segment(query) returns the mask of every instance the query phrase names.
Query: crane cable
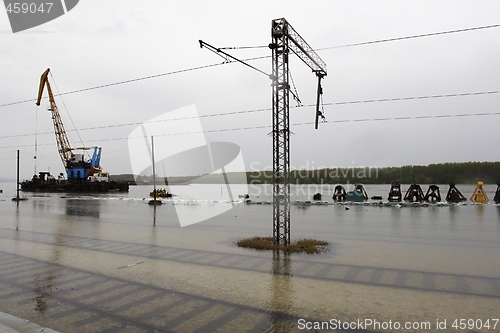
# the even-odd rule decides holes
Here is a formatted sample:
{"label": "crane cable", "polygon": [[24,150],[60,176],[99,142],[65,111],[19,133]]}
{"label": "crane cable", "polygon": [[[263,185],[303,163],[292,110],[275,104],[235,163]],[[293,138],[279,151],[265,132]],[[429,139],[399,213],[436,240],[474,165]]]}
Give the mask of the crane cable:
{"label": "crane cable", "polygon": [[38,174],[37,173],[37,167],[38,143],[38,109],[35,105],[35,133],[34,152],[34,175]]}
{"label": "crane cable", "polygon": [[[66,105],[63,98],[59,91],[58,87],[53,76],[52,72],[49,72],[50,75],[53,83],[56,88],[57,92],[59,97],[62,102],[64,108],[69,117],[69,118],[74,129],[73,131],[75,131],[82,146],[83,147],[85,147],[85,145],[76,126]],[[84,151],[88,158],[90,158],[88,151]]]}

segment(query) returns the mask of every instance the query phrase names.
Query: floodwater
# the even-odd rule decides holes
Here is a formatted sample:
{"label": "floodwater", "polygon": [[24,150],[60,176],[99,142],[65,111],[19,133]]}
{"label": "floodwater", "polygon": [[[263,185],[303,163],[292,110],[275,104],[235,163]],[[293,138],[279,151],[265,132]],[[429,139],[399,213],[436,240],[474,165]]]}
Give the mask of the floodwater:
{"label": "floodwater", "polygon": [[[375,332],[404,331],[405,324],[413,332],[500,332],[500,205],[491,204],[418,207],[395,207],[327,205],[291,208],[291,239],[315,238],[331,242],[330,252],[315,255],[295,254],[289,255],[238,248],[234,243],[241,238],[272,235],[272,205],[235,205],[224,198],[225,188],[219,185],[172,186],[170,190],[179,195],[155,208],[146,204],[151,186],[132,186],[128,194],[94,195],[47,194],[28,194],[28,200],[17,204],[9,199],[15,194],[13,183],[2,183],[0,198],[0,310],[62,332],[329,332],[349,323],[348,332]],[[324,200],[332,202],[333,186],[292,186],[292,200],[309,200],[316,191],[324,194]],[[202,222],[181,227],[176,211],[198,215],[221,208],[228,211]],[[271,201],[271,186],[252,186],[249,191],[252,201]],[[387,196],[389,185],[366,185],[367,194]],[[460,191],[469,199],[475,186],[457,185]],[[489,185],[484,187],[492,201],[496,185]],[[441,196],[445,197],[448,186],[442,185]]]}

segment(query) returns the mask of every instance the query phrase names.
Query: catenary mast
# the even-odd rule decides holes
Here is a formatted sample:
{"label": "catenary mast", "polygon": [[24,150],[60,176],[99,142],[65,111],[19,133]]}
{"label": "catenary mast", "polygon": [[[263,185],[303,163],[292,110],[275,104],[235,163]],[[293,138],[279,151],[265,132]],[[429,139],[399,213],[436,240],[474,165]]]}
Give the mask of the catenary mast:
{"label": "catenary mast", "polygon": [[273,120],[272,126],[273,144],[273,235],[275,243],[285,245],[290,244],[290,185],[289,181],[290,165],[290,141],[289,114],[289,97],[290,91],[288,62],[290,50],[309,66],[318,78],[317,102],[316,106],[315,129],[318,125],[318,118],[322,115],[319,109],[320,94],[322,94],[321,79],[327,75],[326,64],[284,18],[272,20],[272,43],[268,45],[272,51],[272,60]]}
{"label": "catenary mast", "polygon": [[322,94],[321,80],[327,75],[326,64],[284,18],[273,20],[271,29],[272,41],[268,46],[272,51],[272,74],[269,75],[249,64],[228,54],[221,49],[199,40],[200,48],[204,47],[224,58],[225,62],[239,62],[269,77],[272,81],[273,101],[272,129],[273,141],[273,236],[275,244],[286,245],[290,244],[290,185],[289,181],[290,163],[290,141],[289,114],[289,99],[290,91],[288,62],[290,50],[297,55],[316,75],[318,79],[315,126],[317,130],[319,117],[325,118],[319,109],[320,105],[320,98]]}

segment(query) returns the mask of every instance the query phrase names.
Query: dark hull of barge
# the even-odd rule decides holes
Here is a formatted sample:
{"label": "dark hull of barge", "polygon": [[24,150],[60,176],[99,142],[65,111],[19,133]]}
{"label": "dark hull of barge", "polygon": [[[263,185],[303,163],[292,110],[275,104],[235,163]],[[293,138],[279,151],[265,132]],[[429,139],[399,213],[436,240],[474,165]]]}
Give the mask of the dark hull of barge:
{"label": "dark hull of barge", "polygon": [[47,182],[33,181],[26,181],[21,183],[20,182],[21,191],[28,192],[59,192],[64,193],[68,192],[79,193],[83,192],[86,193],[96,193],[119,192],[129,192],[129,186],[128,182],[117,181],[103,182],[94,182],[84,181],[80,182],[62,181]]}

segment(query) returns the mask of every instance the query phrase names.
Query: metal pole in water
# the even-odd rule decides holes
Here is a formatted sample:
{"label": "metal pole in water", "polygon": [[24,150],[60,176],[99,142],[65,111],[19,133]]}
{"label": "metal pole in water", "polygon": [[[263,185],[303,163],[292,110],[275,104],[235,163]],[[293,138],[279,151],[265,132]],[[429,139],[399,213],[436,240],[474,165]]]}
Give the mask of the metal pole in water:
{"label": "metal pole in water", "polygon": [[16,198],[19,202],[19,187],[20,169],[20,152],[21,151],[17,150],[17,183],[17,194]]}
{"label": "metal pole in water", "polygon": [[11,201],[16,201],[18,205],[20,200],[25,200],[27,199],[22,199],[19,194],[20,190],[19,185],[20,185],[19,181],[20,175],[20,152],[21,151],[17,150],[17,173],[16,180],[17,184],[16,191],[16,197],[11,199],[13,200]]}
{"label": "metal pole in water", "polygon": [[154,200],[156,203],[156,184],[155,167],[154,150],[154,145],[153,136],[151,136],[152,156],[152,160],[153,178],[153,188],[154,186],[153,195]]}

